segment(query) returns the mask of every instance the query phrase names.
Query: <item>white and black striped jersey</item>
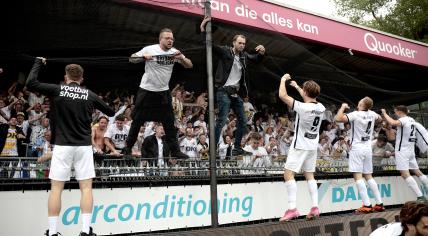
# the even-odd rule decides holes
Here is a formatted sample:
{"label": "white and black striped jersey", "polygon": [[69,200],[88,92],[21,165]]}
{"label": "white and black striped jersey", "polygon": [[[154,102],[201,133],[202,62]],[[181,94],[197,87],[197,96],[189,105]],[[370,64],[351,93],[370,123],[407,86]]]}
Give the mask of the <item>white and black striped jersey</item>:
{"label": "white and black striped jersey", "polygon": [[409,151],[414,152],[416,139],[416,129],[415,125],[416,123],[414,119],[408,116],[405,116],[398,119],[401,124],[398,128],[397,126],[397,131],[395,147],[395,151]]}
{"label": "white and black striped jersey", "polygon": [[304,103],[294,100],[292,108],[297,114],[295,124],[295,134],[292,142],[290,146],[297,149],[308,150],[317,150],[319,138],[319,132],[323,115],[325,111],[325,107],[319,102],[315,103]]}
{"label": "white and black striped jersey", "polygon": [[423,125],[417,122],[415,122],[416,134],[416,144],[421,152],[425,154],[428,150],[428,132]]}
{"label": "white and black striped jersey", "polygon": [[371,144],[372,136],[376,120],[380,119],[380,115],[370,110],[365,111],[354,111],[350,113],[346,114],[346,115],[351,126],[350,133],[350,141],[351,149],[371,149]]}

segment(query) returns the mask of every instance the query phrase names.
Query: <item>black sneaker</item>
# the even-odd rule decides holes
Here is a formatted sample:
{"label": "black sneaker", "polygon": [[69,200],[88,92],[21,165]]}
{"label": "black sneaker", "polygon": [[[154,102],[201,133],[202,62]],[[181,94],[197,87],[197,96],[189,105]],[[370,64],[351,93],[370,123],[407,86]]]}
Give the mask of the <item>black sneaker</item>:
{"label": "black sneaker", "polygon": [[90,227],[89,234],[84,232],[82,232],[78,235],[81,236],[96,236],[98,235],[94,233],[92,227]]}
{"label": "black sneaker", "polygon": [[[45,236],[49,236],[49,230],[46,230],[45,234],[43,235]],[[57,234],[53,234],[52,236],[54,236],[63,235],[57,232]]]}
{"label": "black sneaker", "polygon": [[234,148],[232,151],[232,156],[238,156],[242,155],[246,156],[248,155],[252,155],[252,153],[250,152],[248,152],[244,150],[241,148]]}
{"label": "black sneaker", "polygon": [[189,156],[180,151],[175,151],[177,152],[172,152],[171,155],[171,157],[179,159],[188,159],[189,157]]}

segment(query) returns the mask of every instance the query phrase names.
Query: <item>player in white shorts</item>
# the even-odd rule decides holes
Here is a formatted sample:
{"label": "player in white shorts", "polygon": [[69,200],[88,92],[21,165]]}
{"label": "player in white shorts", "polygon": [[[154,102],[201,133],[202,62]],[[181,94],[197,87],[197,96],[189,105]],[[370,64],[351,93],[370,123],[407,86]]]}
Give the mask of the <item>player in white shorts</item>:
{"label": "player in white shorts", "polygon": [[410,171],[416,175],[425,186],[428,189],[428,177],[423,174],[419,169],[415,156],[416,129],[416,123],[413,118],[407,116],[408,110],[406,106],[402,105],[395,107],[394,112],[398,116],[399,120],[392,119],[387,113],[385,109],[382,109],[382,113],[386,121],[391,125],[397,127],[396,141],[395,145],[395,149],[396,169],[400,171],[402,177],[406,182],[410,188],[414,191],[416,195],[418,200],[423,200],[425,199],[422,192],[414,178],[411,176]]}
{"label": "player in white shorts", "polygon": [[280,219],[280,221],[287,221],[301,216],[296,207],[297,189],[297,185],[294,176],[298,172],[303,171],[307,181],[308,187],[312,202],[312,207],[310,211],[307,215],[307,219],[312,219],[319,216],[317,183],[314,177],[317,155],[317,150],[319,138],[319,131],[325,108],[322,104],[315,100],[320,93],[320,86],[315,82],[311,80],[304,83],[301,89],[295,81],[291,81],[290,85],[296,88],[303,99],[304,103],[297,101],[288,95],[286,89],[286,81],[291,79],[290,74],[285,74],[281,79],[279,90],[279,97],[291,109],[296,112],[295,133],[286,161],[284,175],[288,198],[288,209]]}
{"label": "player in white shorts", "polygon": [[[344,113],[345,109],[349,109],[348,104],[343,103],[336,116],[336,121],[343,123],[350,123],[351,129],[349,159],[349,171],[353,173],[353,176],[356,183],[359,194],[361,197],[364,205],[356,210],[357,213],[369,213],[375,211],[384,211],[382,199],[376,182],[372,176],[373,171],[371,139],[374,128],[376,122],[381,122],[382,120],[381,116],[370,110],[373,105],[373,100],[369,97],[365,97],[359,101],[357,110],[347,114]],[[372,207],[368,194],[364,178],[365,178],[375,197],[376,205]]]}
{"label": "player in white shorts", "polygon": [[49,228],[44,235],[49,236],[58,236],[57,228],[58,220],[61,209],[61,195],[66,181],[70,180],[71,168],[74,166],[76,178],[79,182],[81,194],[80,208],[82,212],[82,230],[79,236],[97,236],[92,231],[90,225],[92,217],[93,200],[92,191],[92,180],[95,176],[92,147],[91,142],[91,133],[92,111],[97,109],[107,115],[114,116],[114,111],[98,97],[95,93],[80,85],[83,80],[83,69],[80,65],[74,64],[67,65],[65,68],[65,84],[51,84],[41,83],[37,79],[40,68],[46,63],[46,58],[37,58],[29,75],[26,84],[29,91],[37,91],[52,98],[53,103],[51,107],[50,114],[52,121],[52,138],[51,143],[55,145],[52,156],[49,177],[51,180],[51,190],[49,194],[48,205],[48,216]]}

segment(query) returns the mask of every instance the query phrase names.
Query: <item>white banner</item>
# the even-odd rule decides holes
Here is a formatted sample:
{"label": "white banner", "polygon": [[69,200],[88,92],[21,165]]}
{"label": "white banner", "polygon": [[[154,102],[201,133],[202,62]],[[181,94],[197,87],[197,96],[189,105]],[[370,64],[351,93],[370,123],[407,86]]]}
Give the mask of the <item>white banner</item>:
{"label": "white banner", "polygon": [[[114,234],[150,231],[210,225],[210,199],[209,186],[175,186],[171,187],[137,188],[94,189],[94,207],[92,221],[95,232],[99,234]],[[287,208],[287,197],[284,182],[264,182],[262,183],[249,183],[222,185],[218,185],[218,200],[219,224],[274,218],[280,218]],[[0,207],[2,214],[0,221],[1,235],[41,235],[47,228],[47,207],[48,191],[8,191],[0,193]],[[353,179],[341,179],[337,180],[319,180],[319,204],[322,213],[355,209],[362,205],[357,192]],[[62,197],[63,202],[58,230],[64,235],[76,235],[81,229],[79,202],[80,196],[79,190],[64,190]],[[416,198],[401,177],[376,177],[385,205],[401,204],[405,202]],[[311,206],[311,202],[307,188],[306,181],[298,181],[297,207],[301,214],[307,214]],[[373,203],[372,192],[368,191]]]}

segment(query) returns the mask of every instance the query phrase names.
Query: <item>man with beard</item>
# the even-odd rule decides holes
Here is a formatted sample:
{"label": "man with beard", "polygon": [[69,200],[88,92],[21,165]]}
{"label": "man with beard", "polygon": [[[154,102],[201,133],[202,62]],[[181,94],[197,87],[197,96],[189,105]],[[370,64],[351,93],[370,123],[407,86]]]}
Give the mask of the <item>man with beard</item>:
{"label": "man with beard", "polygon": [[135,102],[135,107],[132,115],[133,121],[131,125],[130,131],[126,141],[126,146],[121,152],[126,155],[131,154],[131,150],[137,139],[138,133],[142,124],[146,121],[157,121],[162,123],[164,127],[166,139],[171,151],[172,157],[183,158],[189,157],[181,152],[177,140],[177,130],[174,124],[175,119],[173,111],[171,94],[169,90],[169,83],[173,69],[174,64],[178,62],[186,68],[193,68],[191,60],[185,57],[180,51],[173,47],[174,37],[171,29],[165,28],[160,31],[159,38],[159,44],[150,45],[131,55],[130,62],[137,63],[145,60],[145,72],[142,78]]}

